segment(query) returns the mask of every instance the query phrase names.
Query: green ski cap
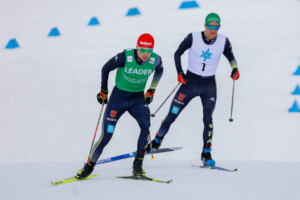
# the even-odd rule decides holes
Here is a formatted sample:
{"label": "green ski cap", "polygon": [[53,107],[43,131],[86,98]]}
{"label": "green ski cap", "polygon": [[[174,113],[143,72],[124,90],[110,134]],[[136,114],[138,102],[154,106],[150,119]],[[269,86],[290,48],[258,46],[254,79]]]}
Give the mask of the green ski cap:
{"label": "green ski cap", "polygon": [[207,15],[205,19],[205,26],[214,21],[220,25],[221,25],[220,22],[220,18],[218,14],[214,13],[211,13]]}

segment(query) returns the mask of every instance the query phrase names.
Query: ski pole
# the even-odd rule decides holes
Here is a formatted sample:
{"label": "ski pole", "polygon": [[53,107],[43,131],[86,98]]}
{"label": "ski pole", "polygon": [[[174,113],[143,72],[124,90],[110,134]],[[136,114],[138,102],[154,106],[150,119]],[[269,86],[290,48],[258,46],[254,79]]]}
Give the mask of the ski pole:
{"label": "ski pole", "polygon": [[98,128],[101,117],[103,110],[104,106],[104,102],[103,101],[101,108],[100,114],[98,120],[96,128],[93,139],[90,150],[88,158],[89,161],[90,159],[92,148],[93,147],[96,136],[96,135]]}
{"label": "ski pole", "polygon": [[159,107],[155,112],[154,114],[151,114],[151,117],[155,117],[155,115],[160,109],[172,94],[177,88],[181,83],[178,83],[176,86],[171,92],[168,96]]}
{"label": "ski pole", "polygon": [[229,120],[231,122],[233,122],[232,113],[233,115],[233,109],[234,95],[235,81],[236,80],[233,80],[233,84],[232,95],[231,108],[231,114]]}

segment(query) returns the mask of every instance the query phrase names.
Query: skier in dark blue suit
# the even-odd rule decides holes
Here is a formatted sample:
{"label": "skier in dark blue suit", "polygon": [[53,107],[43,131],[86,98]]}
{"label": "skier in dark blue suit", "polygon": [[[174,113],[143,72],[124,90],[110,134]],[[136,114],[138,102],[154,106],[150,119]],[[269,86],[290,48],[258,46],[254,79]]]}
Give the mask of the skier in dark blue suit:
{"label": "skier in dark blue suit", "polygon": [[[99,139],[94,145],[87,162],[82,169],[79,170],[75,178],[80,179],[88,177],[92,172],[97,161],[101,155],[104,149],[111,139],[113,137],[117,123],[121,116],[127,111],[137,122],[140,128],[140,134],[138,139],[136,155],[133,164],[133,168],[132,172],[134,176],[145,176],[145,171],[143,168],[143,161],[145,154],[145,148],[148,142],[150,125],[150,111],[148,105],[152,102],[156,88],[163,74],[163,66],[161,57],[153,51],[154,45],[154,39],[149,33],[144,33],[138,39],[136,49],[126,49],[112,58],[103,66],[102,71],[101,91],[97,95],[97,99],[100,104],[107,104],[102,124],[101,135]],[[116,69],[115,86],[108,101],[108,81],[109,73]],[[150,87],[144,95],[144,92],[148,79],[151,74],[154,74]]]}

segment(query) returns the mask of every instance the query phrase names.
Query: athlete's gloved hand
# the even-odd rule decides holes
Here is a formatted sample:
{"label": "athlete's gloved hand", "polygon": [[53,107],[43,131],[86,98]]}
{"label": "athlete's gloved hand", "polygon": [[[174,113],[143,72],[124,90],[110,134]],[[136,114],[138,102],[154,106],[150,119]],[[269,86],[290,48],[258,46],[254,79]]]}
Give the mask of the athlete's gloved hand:
{"label": "athlete's gloved hand", "polygon": [[240,76],[238,69],[239,68],[234,68],[231,73],[231,76],[230,77],[234,80],[238,80]]}
{"label": "athlete's gloved hand", "polygon": [[108,92],[108,91],[101,90],[100,93],[97,94],[97,99],[100,104],[103,104],[104,101],[104,104],[107,104]]}
{"label": "athlete's gloved hand", "polygon": [[187,79],[186,75],[182,72],[181,71],[178,75],[178,82],[181,83],[186,84],[187,83]]}
{"label": "athlete's gloved hand", "polygon": [[148,89],[145,95],[145,100],[147,104],[149,104],[153,101],[153,97],[154,95],[155,89]]}

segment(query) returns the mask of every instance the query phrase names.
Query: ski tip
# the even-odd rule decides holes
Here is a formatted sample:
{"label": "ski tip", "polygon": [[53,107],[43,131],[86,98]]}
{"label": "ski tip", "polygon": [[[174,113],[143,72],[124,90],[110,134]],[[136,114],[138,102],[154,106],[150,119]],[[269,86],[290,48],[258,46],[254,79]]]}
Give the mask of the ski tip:
{"label": "ski tip", "polygon": [[55,182],[49,182],[54,186],[55,186],[65,183],[62,181],[59,181]]}
{"label": "ski tip", "polygon": [[168,183],[172,183],[173,182],[172,178],[171,180],[165,182]]}

